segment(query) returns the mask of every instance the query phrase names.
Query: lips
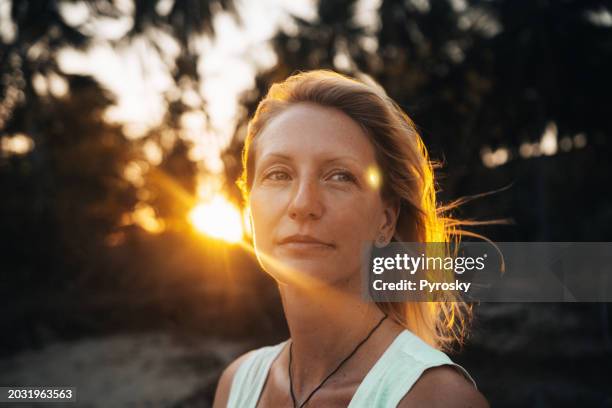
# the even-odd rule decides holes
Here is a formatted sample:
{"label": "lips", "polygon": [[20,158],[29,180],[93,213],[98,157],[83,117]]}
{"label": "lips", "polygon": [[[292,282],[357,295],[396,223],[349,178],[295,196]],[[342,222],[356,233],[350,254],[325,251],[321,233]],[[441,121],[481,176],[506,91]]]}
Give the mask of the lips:
{"label": "lips", "polygon": [[296,234],[286,237],[279,241],[279,245],[308,246],[319,246],[334,247],[334,245],[332,244],[308,235]]}

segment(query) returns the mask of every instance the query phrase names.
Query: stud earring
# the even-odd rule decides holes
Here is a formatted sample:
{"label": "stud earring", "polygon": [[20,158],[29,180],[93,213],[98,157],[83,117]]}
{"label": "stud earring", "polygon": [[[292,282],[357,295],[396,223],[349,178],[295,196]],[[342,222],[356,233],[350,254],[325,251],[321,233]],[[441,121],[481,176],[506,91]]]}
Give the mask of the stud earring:
{"label": "stud earring", "polygon": [[376,242],[376,246],[377,248],[381,248],[385,246],[386,244],[386,237],[383,235],[385,234],[380,234],[377,239]]}

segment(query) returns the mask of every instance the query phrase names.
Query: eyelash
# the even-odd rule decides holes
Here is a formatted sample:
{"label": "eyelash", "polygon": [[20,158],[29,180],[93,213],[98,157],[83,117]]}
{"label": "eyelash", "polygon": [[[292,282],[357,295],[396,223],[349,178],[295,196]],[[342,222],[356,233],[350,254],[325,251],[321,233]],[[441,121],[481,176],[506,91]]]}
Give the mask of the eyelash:
{"label": "eyelash", "polygon": [[[347,177],[348,178],[347,182],[356,182],[356,178],[349,172],[345,171],[338,171],[329,176],[332,177],[338,175],[342,175]],[[267,175],[264,176],[264,180],[269,180],[272,175],[277,174],[283,174],[287,175],[287,172],[280,170],[270,171]],[[283,180],[271,180],[274,181],[285,181]]]}
{"label": "eyelash", "polygon": [[346,171],[339,171],[332,174],[331,177],[338,175],[342,175],[347,177],[348,180],[345,181],[351,182],[355,182],[356,180],[354,176],[350,173]]}
{"label": "eyelash", "polygon": [[[283,174],[287,175],[287,172],[279,170],[275,170],[270,172],[262,178],[265,180],[271,179],[270,178],[270,176],[277,174]],[[271,180],[274,181],[284,181],[282,180]]]}

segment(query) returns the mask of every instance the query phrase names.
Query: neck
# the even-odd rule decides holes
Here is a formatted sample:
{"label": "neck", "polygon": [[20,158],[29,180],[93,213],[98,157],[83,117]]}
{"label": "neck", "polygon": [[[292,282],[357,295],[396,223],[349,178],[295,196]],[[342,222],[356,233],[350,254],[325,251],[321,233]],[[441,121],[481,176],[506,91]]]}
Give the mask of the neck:
{"label": "neck", "polygon": [[318,287],[314,289],[301,288],[291,285],[280,285],[280,291],[291,337],[292,345],[294,386],[297,391],[308,389],[322,380],[367,336],[384,315],[374,303],[363,301],[358,294],[352,293],[332,287]]}

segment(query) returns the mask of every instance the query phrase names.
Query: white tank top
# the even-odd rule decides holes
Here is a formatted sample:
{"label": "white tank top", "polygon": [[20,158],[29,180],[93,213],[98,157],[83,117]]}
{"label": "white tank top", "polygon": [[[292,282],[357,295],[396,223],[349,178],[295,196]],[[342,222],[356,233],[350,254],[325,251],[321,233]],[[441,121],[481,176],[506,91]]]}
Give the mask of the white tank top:
{"label": "white tank top", "polygon": [[[476,388],[476,383],[465,369],[451,360],[446,354],[430,346],[408,330],[404,330],[395,339],[366,375],[350,401],[348,408],[395,408],[401,400],[408,392],[426,369],[443,365],[450,365],[456,367]],[[255,408],[258,401],[272,363],[289,339],[276,345],[264,347],[256,350],[244,360],[235,373],[230,390],[227,408]]]}

